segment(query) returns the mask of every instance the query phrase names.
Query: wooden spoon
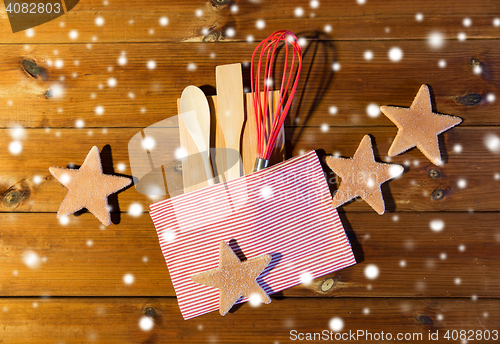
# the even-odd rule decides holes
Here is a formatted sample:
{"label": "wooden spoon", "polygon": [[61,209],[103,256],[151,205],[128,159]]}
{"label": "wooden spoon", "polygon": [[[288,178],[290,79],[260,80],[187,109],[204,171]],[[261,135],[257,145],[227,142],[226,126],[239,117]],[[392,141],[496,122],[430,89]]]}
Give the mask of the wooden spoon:
{"label": "wooden spoon", "polygon": [[185,88],[182,93],[180,103],[183,121],[188,131],[196,145],[203,159],[207,180],[209,185],[214,185],[214,178],[211,164],[210,163],[210,112],[207,100],[203,92],[198,87],[190,85]]}
{"label": "wooden spoon", "polygon": [[[244,111],[242,69],[240,63],[235,64],[216,66],[217,111],[217,121],[223,133],[226,151],[226,163],[229,164],[233,161],[238,160],[227,170],[227,181],[241,177],[241,155],[240,148],[242,128],[244,121]],[[236,151],[237,158],[234,157]]]}

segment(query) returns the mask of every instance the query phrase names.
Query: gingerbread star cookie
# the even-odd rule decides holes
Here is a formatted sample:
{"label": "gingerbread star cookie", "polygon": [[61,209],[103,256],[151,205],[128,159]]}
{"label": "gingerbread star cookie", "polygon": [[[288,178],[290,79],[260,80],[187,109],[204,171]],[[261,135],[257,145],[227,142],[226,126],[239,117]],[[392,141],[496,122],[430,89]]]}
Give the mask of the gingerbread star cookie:
{"label": "gingerbread star cookie", "polygon": [[409,108],[390,106],[381,106],[380,109],[398,128],[398,132],[388,152],[388,156],[394,156],[404,152],[416,146],[433,164],[440,165],[442,161],[439,149],[438,138],[439,134],[461,123],[462,119],[458,117],[449,115],[445,115],[432,112],[431,99],[428,86],[424,84],[420,88],[413,102]]}
{"label": "gingerbread star cookie", "polygon": [[340,186],[334,196],[331,204],[335,208],[359,196],[369,204],[378,214],[382,215],[385,211],[385,205],[382,194],[381,185],[385,182],[402,174],[404,170],[402,166],[396,164],[380,163],[375,161],[370,136],[365,135],[355,153],[353,158],[345,158],[330,156],[325,157],[325,161],[330,168],[334,172],[342,179]]}
{"label": "gingerbread star cookie", "polygon": [[122,189],[131,183],[131,179],[122,177],[103,174],[98,147],[94,146],[90,151],[80,169],[69,169],[57,167],[50,167],[49,171],[58,181],[68,189],[68,191],[58,210],[57,217],[67,216],[85,208],[91,212],[97,219],[107,226],[111,224],[107,197],[112,194]]}
{"label": "gingerbread star cookie", "polygon": [[271,255],[262,255],[242,262],[227,243],[221,240],[219,251],[219,267],[193,275],[191,278],[194,282],[219,289],[219,312],[223,317],[238,300],[242,296],[249,297],[253,294],[258,295],[263,303],[268,304],[272,301],[256,280],[271,260]]}

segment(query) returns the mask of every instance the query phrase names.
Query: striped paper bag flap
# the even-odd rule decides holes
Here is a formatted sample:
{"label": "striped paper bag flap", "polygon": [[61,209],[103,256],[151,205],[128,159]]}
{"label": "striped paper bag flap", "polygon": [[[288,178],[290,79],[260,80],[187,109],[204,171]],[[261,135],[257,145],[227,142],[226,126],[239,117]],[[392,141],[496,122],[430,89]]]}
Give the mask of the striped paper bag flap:
{"label": "striped paper bag flap", "polygon": [[[161,248],[166,261],[177,296],[180,309],[184,319],[192,318],[218,309],[219,293],[217,289],[195,283],[191,279],[192,275],[218,267],[219,241],[226,240],[241,259],[248,259],[264,254],[271,254],[272,260],[257,280],[269,295],[300,284],[303,276],[315,278],[349,266],[356,263],[351,247],[336,210],[331,207],[331,196],[318,158],[314,150],[271,167],[222,184],[218,184],[152,204],[150,213],[157,231]],[[248,300],[244,297],[240,302]]]}

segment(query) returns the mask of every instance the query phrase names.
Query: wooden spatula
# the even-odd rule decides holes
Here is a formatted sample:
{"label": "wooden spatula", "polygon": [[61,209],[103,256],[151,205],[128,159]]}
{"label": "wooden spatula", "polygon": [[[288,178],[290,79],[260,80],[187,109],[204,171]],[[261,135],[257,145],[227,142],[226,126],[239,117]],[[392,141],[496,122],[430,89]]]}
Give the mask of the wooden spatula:
{"label": "wooden spatula", "polygon": [[210,163],[210,112],[207,100],[203,92],[198,87],[190,85],[186,87],[182,93],[180,103],[183,121],[186,127],[197,147],[203,159],[207,180],[209,185],[214,185],[213,173],[211,164]]}
{"label": "wooden spatula", "polygon": [[216,66],[217,111],[217,121],[223,133],[226,151],[226,166],[228,170],[224,175],[226,181],[235,179],[241,177],[241,155],[240,151],[242,128],[244,121],[244,110],[242,73],[241,64],[235,64]]}

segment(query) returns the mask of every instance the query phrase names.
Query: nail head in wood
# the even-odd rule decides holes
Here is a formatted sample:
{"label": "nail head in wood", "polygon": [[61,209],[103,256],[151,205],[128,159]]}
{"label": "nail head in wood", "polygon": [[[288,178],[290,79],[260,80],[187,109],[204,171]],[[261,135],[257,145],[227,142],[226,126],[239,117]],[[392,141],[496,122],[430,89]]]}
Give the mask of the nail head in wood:
{"label": "nail head in wood", "polygon": [[441,175],[439,171],[437,169],[433,168],[428,171],[428,174],[430,177],[435,179],[440,177]]}
{"label": "nail head in wood", "polygon": [[145,315],[150,317],[154,317],[157,314],[154,308],[152,307],[147,307],[145,310]]}
{"label": "nail head in wood", "polygon": [[433,192],[431,197],[432,197],[433,200],[438,201],[444,198],[445,194],[444,190],[440,189],[438,189]]}
{"label": "nail head in wood", "polygon": [[22,65],[25,71],[29,74],[34,77],[40,73],[40,70],[36,64],[36,63],[27,59],[25,59],[22,61]]}
{"label": "nail head in wood", "polygon": [[332,288],[334,286],[335,282],[333,278],[327,278],[321,285],[321,290],[322,292],[326,292]]}

